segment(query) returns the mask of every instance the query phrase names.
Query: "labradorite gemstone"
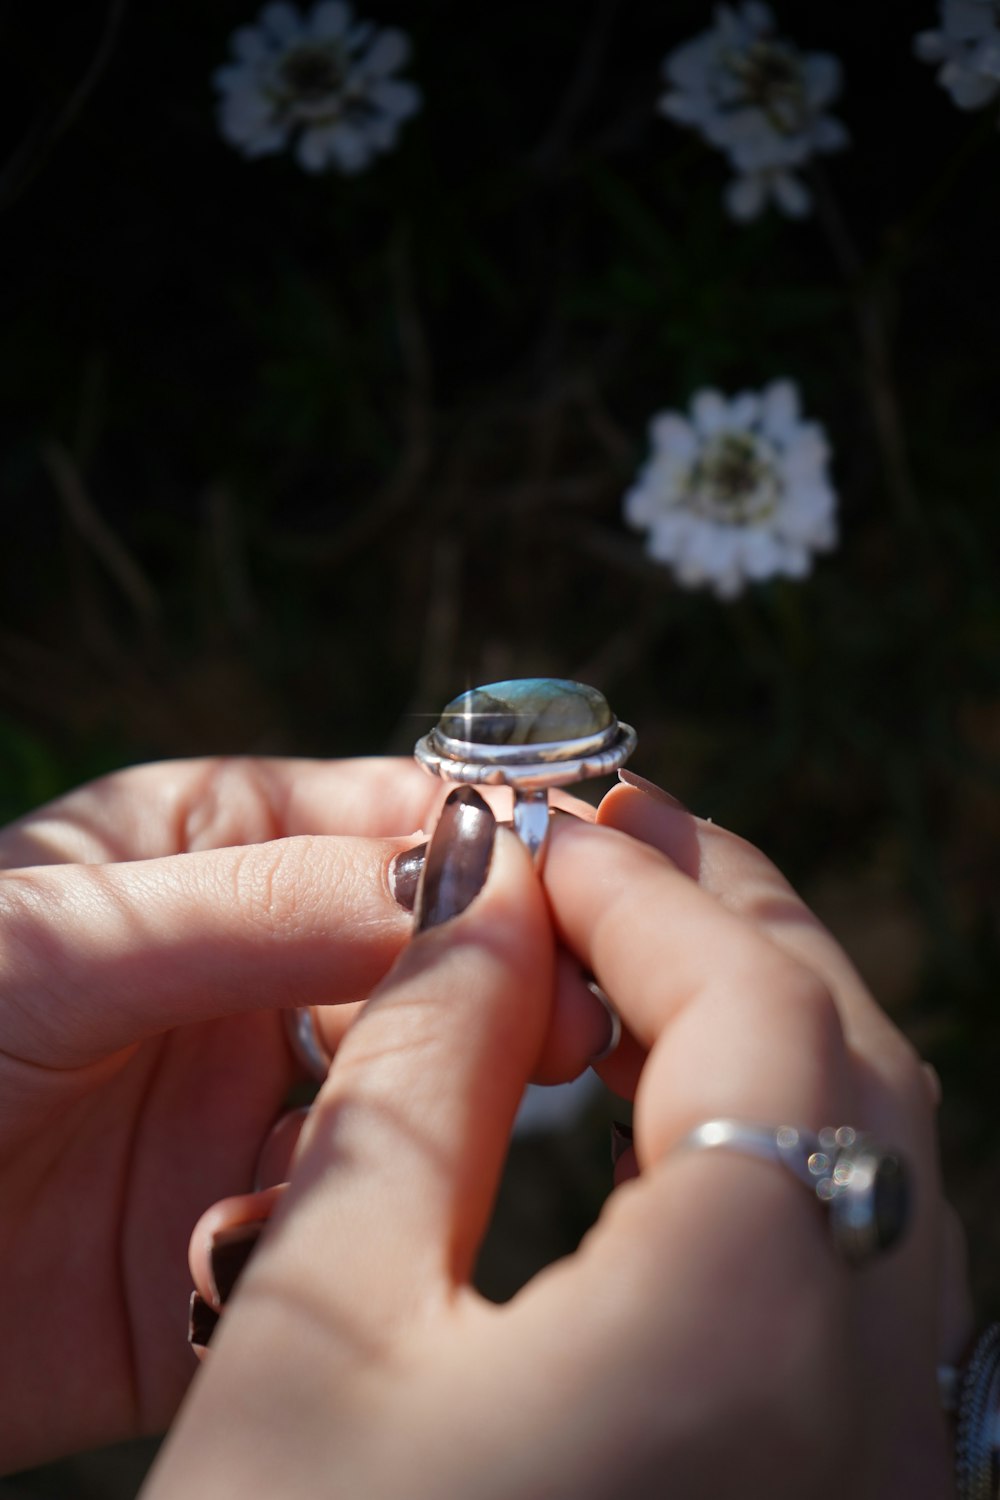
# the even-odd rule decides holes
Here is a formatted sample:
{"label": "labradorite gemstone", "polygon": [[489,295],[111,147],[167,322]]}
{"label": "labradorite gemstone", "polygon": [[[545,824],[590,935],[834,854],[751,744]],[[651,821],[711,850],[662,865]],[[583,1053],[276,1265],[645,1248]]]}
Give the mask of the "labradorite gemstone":
{"label": "labradorite gemstone", "polygon": [[493,683],[467,691],[446,706],[438,726],[442,734],[457,740],[486,745],[504,745],[538,744],[597,735],[613,723],[613,717],[605,697],[594,688],[569,680],[545,678],[530,678]]}

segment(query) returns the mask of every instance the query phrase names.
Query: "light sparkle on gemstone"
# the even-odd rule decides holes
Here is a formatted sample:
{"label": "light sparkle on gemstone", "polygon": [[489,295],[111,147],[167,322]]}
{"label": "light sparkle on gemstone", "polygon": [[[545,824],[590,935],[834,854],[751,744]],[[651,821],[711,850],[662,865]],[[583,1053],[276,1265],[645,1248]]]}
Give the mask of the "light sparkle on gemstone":
{"label": "light sparkle on gemstone", "polygon": [[600,733],[613,724],[613,716],[605,697],[596,689],[568,679],[532,678],[496,682],[472,689],[453,700],[444,710],[438,726],[440,733],[452,739],[471,744],[492,745],[531,745],[578,739]]}

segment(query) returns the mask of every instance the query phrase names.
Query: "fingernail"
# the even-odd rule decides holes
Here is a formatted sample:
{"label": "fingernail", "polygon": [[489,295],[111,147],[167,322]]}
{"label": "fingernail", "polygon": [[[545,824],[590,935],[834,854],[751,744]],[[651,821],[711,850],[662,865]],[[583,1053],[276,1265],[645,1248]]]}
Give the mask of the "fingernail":
{"label": "fingernail", "polygon": [[194,1347],[207,1347],[219,1320],[219,1315],[212,1306],[194,1290],[190,1297],[189,1312],[188,1343]]}
{"label": "fingernail", "polygon": [[608,1021],[608,1030],[606,1039],[603,1045],[590,1059],[591,1065],[603,1062],[615,1052],[620,1043],[622,1034],[622,1024],[620,1016],[601,987],[592,978],[585,980],[587,987],[604,1008]]}
{"label": "fingernail", "polygon": [[230,1297],[242,1272],[259,1240],[264,1227],[264,1221],[254,1221],[217,1232],[211,1239],[209,1246],[209,1274],[212,1292],[220,1306]]}
{"label": "fingernail", "polygon": [[415,902],[415,931],[419,933],[449,920],[465,910],[484,886],[489,871],[494,843],[496,823],[489,806],[473,788],[462,786],[452,791],[447,798],[429,846]]}
{"label": "fingernail", "polygon": [[687,812],[687,808],[681,801],[650,781],[622,767],[618,772],[620,782],[640,790],[662,804]]}
{"label": "fingernail", "polygon": [[631,1126],[619,1122],[613,1121],[611,1125],[611,1158],[612,1166],[616,1165],[627,1149],[633,1145],[633,1130]]}
{"label": "fingernail", "polygon": [[419,880],[425,861],[428,845],[424,842],[395,856],[388,867],[388,880],[391,893],[398,904],[406,910],[413,912]]}

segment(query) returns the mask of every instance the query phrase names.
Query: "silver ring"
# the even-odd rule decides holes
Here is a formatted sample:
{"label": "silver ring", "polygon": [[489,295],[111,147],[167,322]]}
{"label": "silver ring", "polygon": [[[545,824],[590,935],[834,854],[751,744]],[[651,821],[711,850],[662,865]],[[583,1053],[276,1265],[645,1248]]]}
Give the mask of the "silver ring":
{"label": "silver ring", "polygon": [[791,1126],[768,1126],[731,1119],[715,1119],[700,1124],[678,1144],[689,1149],[726,1148],[779,1163],[807,1187],[827,1210],[834,1244],[848,1262],[859,1266],[899,1243],[910,1218],[909,1174],[899,1153],[876,1146],[870,1137],[849,1126],[825,1128],[815,1133]]}
{"label": "silver ring", "polygon": [[503,681],[471,689],[449,702],[435,727],[415,744],[415,759],[427,772],[452,782],[511,786],[514,798],[513,829],[529,851],[538,869],[543,862],[549,830],[548,789],[611,773],[627,761],[636,746],[636,731],[616,719],[603,695],[592,687],[564,679],[536,678]]}
{"label": "silver ring", "polygon": [[282,1015],[288,1042],[295,1058],[311,1078],[319,1082],[325,1080],[333,1059],[331,1054],[320,1037],[313,1006],[282,1011]]}
{"label": "silver ring", "polygon": [[604,991],[594,979],[585,979],[586,986],[604,1008],[608,1015],[611,1027],[609,1038],[604,1047],[590,1059],[590,1066],[604,1062],[617,1050],[622,1038],[622,1021],[620,1015]]}

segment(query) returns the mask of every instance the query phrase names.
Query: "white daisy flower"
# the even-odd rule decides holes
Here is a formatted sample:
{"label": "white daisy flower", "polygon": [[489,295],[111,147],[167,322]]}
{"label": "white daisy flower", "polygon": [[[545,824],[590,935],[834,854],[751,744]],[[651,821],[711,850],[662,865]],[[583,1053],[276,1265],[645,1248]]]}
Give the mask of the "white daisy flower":
{"label": "white daisy flower", "polygon": [[[838,59],[830,53],[802,53],[793,43],[774,35],[775,21],[768,5],[746,0],[739,7],[717,6],[714,26],[673,51],[662,65],[669,88],[658,103],[661,113],[699,131],[708,142],[724,152],[741,180],[768,174],[759,206],[752,213],[734,211],[734,217],[753,218],[770,196],[788,212],[807,213],[811,205],[804,188],[786,173],[815,154],[838,151],[850,140],[843,124],[825,111],[841,90],[841,71]],[[749,186],[737,195],[737,204],[753,196]],[[796,211],[787,208],[782,195],[797,201]]]}
{"label": "white daisy flower", "polygon": [[627,524],[647,533],[646,549],[651,557],[668,565],[682,586],[711,588],[720,599],[733,599],[747,584],[778,576],[804,578],[811,570],[814,553],[831,549],[837,541],[836,498],[828,477],[829,449],[822,425],[801,420],[798,389],[790,379],[773,382],[759,393],[745,392],[730,399],[709,388],[694,394],[688,417],[672,410],[657,415],[650,424],[652,454],[622,503]]}
{"label": "white daisy flower", "polygon": [[948,92],[956,106],[964,110],[975,110],[989,105],[1000,96],[1000,4],[995,0],[939,0],[940,29],[921,32],[914,39],[914,52],[923,61],[939,64],[937,80]]}
{"label": "white daisy flower", "polygon": [[351,6],[343,0],[321,0],[305,16],[292,4],[279,0],[262,9],[256,25],[239,28],[229,40],[235,61],[217,70],[213,80],[219,92],[219,129],[226,140],[250,158],[281,152],[294,142],[295,159],[306,171],[319,172],[332,168],[348,175],[365,170],[376,155],[394,147],[400,125],[421,107],[421,94],[414,84],[392,76],[409,60],[410,44],[405,33],[354,20]]}

